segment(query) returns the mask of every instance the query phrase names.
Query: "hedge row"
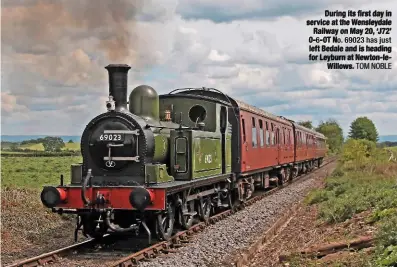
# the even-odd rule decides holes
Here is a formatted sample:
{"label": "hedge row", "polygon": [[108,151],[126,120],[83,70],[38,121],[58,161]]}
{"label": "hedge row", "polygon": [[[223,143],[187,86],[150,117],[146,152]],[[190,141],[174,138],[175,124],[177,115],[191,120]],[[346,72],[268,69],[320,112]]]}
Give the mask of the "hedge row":
{"label": "hedge row", "polygon": [[12,157],[56,157],[75,156],[81,156],[81,152],[79,151],[51,152],[16,152],[18,153],[13,152],[9,152],[1,151],[1,156]]}

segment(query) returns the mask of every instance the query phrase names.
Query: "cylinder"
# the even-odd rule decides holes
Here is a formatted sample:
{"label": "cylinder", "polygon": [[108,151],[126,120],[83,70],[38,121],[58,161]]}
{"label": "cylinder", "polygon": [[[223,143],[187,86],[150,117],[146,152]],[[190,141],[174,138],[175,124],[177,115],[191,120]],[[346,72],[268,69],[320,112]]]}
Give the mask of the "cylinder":
{"label": "cylinder", "polygon": [[131,67],[125,64],[111,64],[105,67],[108,71],[109,75],[109,96],[113,96],[113,100],[115,101],[115,111],[122,111],[127,109],[127,98],[128,76],[128,72]]}

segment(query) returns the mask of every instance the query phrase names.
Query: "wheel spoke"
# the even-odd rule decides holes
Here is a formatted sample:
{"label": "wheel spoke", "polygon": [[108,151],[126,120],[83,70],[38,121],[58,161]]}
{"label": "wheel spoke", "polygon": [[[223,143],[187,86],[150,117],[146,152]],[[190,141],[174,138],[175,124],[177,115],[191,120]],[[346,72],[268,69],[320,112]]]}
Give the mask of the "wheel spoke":
{"label": "wheel spoke", "polygon": [[175,217],[174,209],[171,203],[169,203],[165,212],[161,213],[157,215],[156,228],[156,232],[159,238],[160,239],[165,240],[169,240],[172,234],[174,226]]}

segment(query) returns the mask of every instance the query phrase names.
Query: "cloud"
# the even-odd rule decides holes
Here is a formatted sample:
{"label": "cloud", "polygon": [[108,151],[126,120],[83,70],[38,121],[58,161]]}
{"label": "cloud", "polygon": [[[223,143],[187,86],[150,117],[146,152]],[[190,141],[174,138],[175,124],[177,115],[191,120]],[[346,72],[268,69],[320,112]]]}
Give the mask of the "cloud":
{"label": "cloud", "polygon": [[10,114],[14,112],[27,112],[29,111],[27,107],[23,105],[17,104],[16,97],[6,92],[1,92],[1,97],[2,101],[1,106],[1,110],[2,114]]}

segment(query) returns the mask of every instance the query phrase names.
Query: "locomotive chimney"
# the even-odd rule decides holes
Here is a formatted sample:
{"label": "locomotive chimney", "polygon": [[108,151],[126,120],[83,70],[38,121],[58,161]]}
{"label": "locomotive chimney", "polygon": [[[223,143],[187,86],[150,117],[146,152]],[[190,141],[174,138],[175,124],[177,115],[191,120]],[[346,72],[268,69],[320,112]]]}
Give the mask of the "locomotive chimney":
{"label": "locomotive chimney", "polygon": [[115,103],[115,111],[122,111],[127,110],[127,96],[128,76],[128,72],[131,67],[125,64],[111,64],[105,67],[108,71],[109,75],[109,96],[112,96]]}

